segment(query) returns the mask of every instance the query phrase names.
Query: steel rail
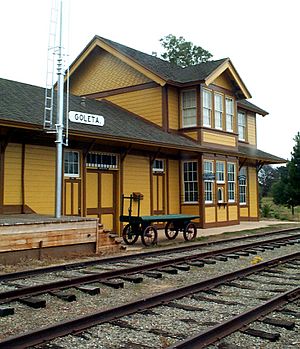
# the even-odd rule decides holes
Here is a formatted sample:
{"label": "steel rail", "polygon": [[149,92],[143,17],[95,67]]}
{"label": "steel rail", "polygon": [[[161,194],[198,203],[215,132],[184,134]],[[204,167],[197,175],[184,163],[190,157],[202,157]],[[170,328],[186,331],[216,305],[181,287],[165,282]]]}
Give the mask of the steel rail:
{"label": "steel rail", "polygon": [[6,303],[17,300],[21,297],[25,297],[32,296],[64,288],[68,288],[83,284],[95,282],[100,282],[105,280],[119,277],[130,274],[134,274],[165,267],[172,265],[199,259],[203,259],[208,257],[212,257],[217,255],[236,252],[241,250],[245,250],[257,247],[261,245],[265,245],[291,239],[291,237],[280,237],[275,239],[264,241],[258,241],[242,245],[234,246],[212,251],[202,252],[187,256],[181,256],[176,258],[159,261],[142,265],[135,266],[127,268],[122,268],[115,270],[103,272],[94,272],[96,273],[81,276],[63,280],[51,282],[39,285],[24,287],[12,290],[6,291],[0,293],[0,304]]}
{"label": "steel rail", "polygon": [[248,275],[274,266],[283,263],[300,258],[300,252],[290,254],[265,262],[248,267],[242,269],[209,279],[204,280],[197,283],[174,289],[140,299],[136,301],[127,303],[123,305],[106,310],[96,312],[74,319],[60,322],[56,324],[38,329],[34,331],[30,331],[23,334],[11,337],[0,341],[0,349],[19,349],[40,344],[43,342],[52,340],[58,337],[81,332],[93,326],[97,325],[140,311],[167,303],[175,299],[181,298],[219,285]]}
{"label": "steel rail", "polygon": [[288,303],[300,297],[300,287],[296,287],[277,296],[267,301],[266,302],[230,319],[197,334],[182,341],[178,342],[173,345],[168,347],[168,349],[201,349],[243,328],[243,327]]}
{"label": "steel rail", "polygon": [[[105,258],[95,259],[91,261],[80,262],[70,263],[55,266],[33,269],[5,274],[0,274],[0,282],[2,281],[13,280],[26,277],[33,276],[41,274],[75,269],[83,267],[87,267],[95,265],[102,263],[118,262],[126,260],[126,261],[137,258],[149,257],[163,254],[172,253],[177,253],[185,251],[191,249],[195,249],[207,246],[219,245],[219,244],[245,240],[246,239],[253,239],[265,236],[269,236],[287,232],[300,231],[300,227],[294,227],[290,228],[285,228],[277,231],[265,232],[252,235],[248,236],[242,236],[226,239],[216,241],[196,243],[188,243],[188,245],[174,247],[170,247],[159,249],[159,250],[136,253],[126,254],[126,256],[109,257]],[[300,234],[296,234],[295,237],[300,236]]]}

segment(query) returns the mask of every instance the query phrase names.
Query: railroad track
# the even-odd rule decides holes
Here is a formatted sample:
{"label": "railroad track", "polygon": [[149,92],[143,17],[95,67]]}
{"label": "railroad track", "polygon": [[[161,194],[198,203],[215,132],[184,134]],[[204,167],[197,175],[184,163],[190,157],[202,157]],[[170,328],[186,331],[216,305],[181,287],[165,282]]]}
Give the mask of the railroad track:
{"label": "railroad track", "polygon": [[[105,348],[109,349],[124,348],[202,348],[207,346],[234,332],[242,329],[244,334],[250,336],[257,335],[262,340],[276,340],[281,336],[276,332],[259,331],[245,326],[273,311],[287,304],[291,307],[299,299],[300,293],[299,283],[300,277],[300,251],[240,269],[153,295],[144,297],[117,307],[99,311],[43,328],[1,341],[0,348],[21,348],[35,346],[39,348]],[[280,327],[289,326],[291,332],[300,322],[273,320],[272,324]],[[299,317],[300,304],[296,303],[294,314]],[[48,344],[38,345],[45,341],[53,341]],[[271,320],[263,319],[270,324]],[[288,310],[293,314],[293,309]]]}
{"label": "railroad track", "polygon": [[[230,241],[230,246],[226,246],[220,249],[211,249],[205,252],[199,252],[199,248],[189,247],[181,248],[170,251],[162,251],[161,255],[157,252],[145,255],[131,256],[130,260],[118,259],[113,259],[109,261],[96,261],[78,264],[69,266],[66,271],[66,266],[59,266],[55,269],[51,268],[52,274],[48,277],[50,273],[47,267],[45,271],[46,275],[40,273],[33,275],[33,271],[3,275],[0,278],[0,304],[21,300],[44,293],[50,292],[54,295],[63,298],[67,297],[57,291],[68,288],[76,287],[87,293],[98,293],[100,287],[95,287],[83,286],[91,283],[100,282],[105,285],[116,288],[120,288],[124,286],[124,281],[138,283],[142,281],[142,276],[133,276],[136,274],[142,274],[148,277],[159,278],[162,273],[176,274],[178,270],[189,270],[190,266],[202,267],[205,264],[211,264],[216,262],[216,260],[225,261],[229,258],[237,258],[266,251],[273,250],[285,245],[291,245],[300,243],[300,232],[292,231],[292,234],[286,231],[284,236],[274,237],[266,239],[261,239],[253,242],[241,243],[241,239]],[[22,277],[30,275],[28,279],[20,279]],[[116,282],[118,278],[123,279]]]}

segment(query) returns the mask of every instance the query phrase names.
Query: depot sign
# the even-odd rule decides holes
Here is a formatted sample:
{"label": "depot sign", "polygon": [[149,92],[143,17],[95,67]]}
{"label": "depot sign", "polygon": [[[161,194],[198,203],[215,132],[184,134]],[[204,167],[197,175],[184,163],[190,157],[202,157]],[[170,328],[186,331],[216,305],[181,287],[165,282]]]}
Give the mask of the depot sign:
{"label": "depot sign", "polygon": [[89,114],[75,111],[69,111],[69,120],[72,122],[78,123],[91,125],[96,126],[104,126],[104,117],[100,115]]}

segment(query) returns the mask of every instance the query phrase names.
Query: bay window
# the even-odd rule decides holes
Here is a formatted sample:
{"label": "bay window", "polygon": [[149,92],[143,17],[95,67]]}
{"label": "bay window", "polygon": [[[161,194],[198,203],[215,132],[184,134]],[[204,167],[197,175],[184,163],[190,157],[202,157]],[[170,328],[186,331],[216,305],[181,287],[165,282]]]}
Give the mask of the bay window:
{"label": "bay window", "polygon": [[213,203],[213,190],[214,186],[213,171],[213,161],[204,161],[204,194],[205,202],[206,204]]}

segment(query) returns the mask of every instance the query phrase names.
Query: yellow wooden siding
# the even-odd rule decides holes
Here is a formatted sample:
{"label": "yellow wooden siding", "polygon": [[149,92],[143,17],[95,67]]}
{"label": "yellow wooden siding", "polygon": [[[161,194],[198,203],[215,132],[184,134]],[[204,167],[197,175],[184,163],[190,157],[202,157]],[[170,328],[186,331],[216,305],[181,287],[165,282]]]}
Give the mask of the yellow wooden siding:
{"label": "yellow wooden siding", "polygon": [[172,214],[176,214],[180,213],[180,196],[179,175],[179,162],[176,160],[169,160],[168,166],[169,196],[168,201],[169,199],[169,213]]}
{"label": "yellow wooden siding", "polygon": [[228,77],[226,72],[224,72],[213,81],[213,84],[226,89],[229,90],[233,90],[233,87]]}
{"label": "yellow wooden siding", "polygon": [[[182,205],[182,209],[181,207],[182,214],[195,215],[199,215],[199,206],[197,205]],[[193,222],[200,222],[200,219],[194,219]]]}
{"label": "yellow wooden siding", "polygon": [[96,54],[91,54],[86,60],[78,69],[75,74],[76,78],[71,77],[70,88],[71,93],[79,95],[95,93],[125,87],[151,82],[151,80],[113,55],[103,50],[98,50]]}
{"label": "yellow wooden siding", "polygon": [[170,87],[169,86],[168,93],[168,106],[169,124],[169,128],[177,130],[179,127],[179,118],[180,112],[179,114],[178,97],[178,92],[176,88]]}
{"label": "yellow wooden siding", "polygon": [[184,133],[187,137],[188,136],[193,139],[196,140],[198,140],[198,132],[186,132]]}
{"label": "yellow wooden siding", "polygon": [[216,222],[216,214],[215,207],[205,207],[205,223],[209,223]]}
{"label": "yellow wooden siding", "polygon": [[217,220],[218,222],[222,222],[227,220],[227,211],[226,207],[221,206],[217,208]]}
{"label": "yellow wooden siding", "polygon": [[156,87],[154,88],[129,92],[107,97],[104,98],[134,113],[139,115],[152,122],[162,127],[162,91],[161,87]]}
{"label": "yellow wooden siding", "polygon": [[86,176],[86,206],[89,208],[97,208],[98,206],[98,173],[96,172],[88,172]]}
{"label": "yellow wooden siding", "polygon": [[249,181],[248,179],[249,185],[249,203],[250,209],[249,211],[250,217],[254,218],[258,218],[258,209],[257,192],[258,188],[257,187],[257,178],[256,169],[254,168],[249,167],[248,169]]}
{"label": "yellow wooden siding", "polygon": [[36,212],[40,214],[54,214],[55,202],[55,148],[27,145],[25,155],[25,171],[24,175],[25,181],[25,204],[27,205]]}
{"label": "yellow wooden siding", "polygon": [[22,184],[21,180],[22,172],[22,145],[18,144],[8,144],[7,148],[6,146],[4,165],[4,205],[15,205],[22,204]]}
{"label": "yellow wooden siding", "polygon": [[230,205],[228,208],[228,220],[231,221],[238,220],[238,208],[239,207]]}
{"label": "yellow wooden siding", "polygon": [[72,213],[71,207],[72,203],[72,195],[71,197],[72,189],[72,183],[67,182],[65,186],[65,201],[66,199],[65,204],[65,211],[67,215],[73,214]]}
{"label": "yellow wooden siding", "polygon": [[247,207],[240,207],[240,217],[247,217],[249,216],[248,212],[249,212]]}
{"label": "yellow wooden siding", "polygon": [[[124,165],[123,166],[124,170],[123,175],[123,193],[127,196],[134,192],[139,192],[143,194],[143,199],[141,202],[141,215],[151,215],[150,208],[150,162],[148,157],[144,157],[131,155],[127,155],[124,161]],[[134,203],[133,214],[137,214],[137,205],[138,204]],[[127,208],[125,205],[124,212],[126,212]],[[129,202],[125,202],[126,206]]]}
{"label": "yellow wooden siding", "polygon": [[256,145],[256,116],[254,115],[249,115],[248,113],[247,118],[247,124],[248,136],[248,140],[249,144],[254,145]]}
{"label": "yellow wooden siding", "polygon": [[113,186],[114,182],[113,179],[114,179],[112,173],[102,173],[101,176],[101,207],[103,208],[112,207],[114,206],[113,197],[113,190],[114,190]]}
{"label": "yellow wooden siding", "polygon": [[101,224],[103,224],[104,229],[107,230],[112,230],[113,228],[114,223],[113,220],[114,219],[113,214],[101,214]]}
{"label": "yellow wooden siding", "polygon": [[226,135],[222,135],[222,134],[205,131],[203,131],[203,141],[209,143],[219,144],[222,145],[235,147],[236,145],[236,140],[234,136]]}

